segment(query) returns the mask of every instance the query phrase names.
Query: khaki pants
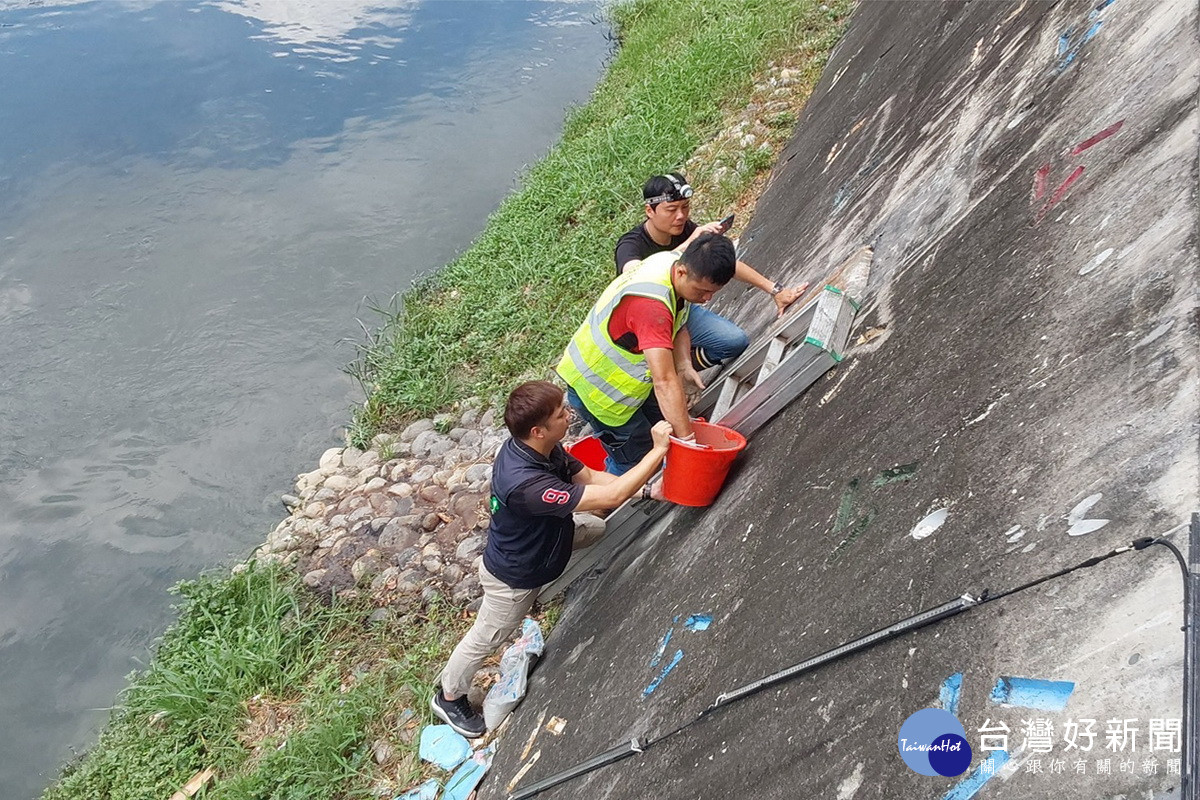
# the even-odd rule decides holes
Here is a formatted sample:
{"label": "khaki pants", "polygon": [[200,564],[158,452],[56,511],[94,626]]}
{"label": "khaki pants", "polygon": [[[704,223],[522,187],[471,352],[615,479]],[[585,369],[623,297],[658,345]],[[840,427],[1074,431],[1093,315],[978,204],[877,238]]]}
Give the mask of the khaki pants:
{"label": "khaki pants", "polygon": [[[473,626],[456,647],[441,674],[440,682],[445,694],[453,699],[468,693],[473,678],[483,661],[515,632],[529,612],[540,593],[540,589],[514,589],[493,576],[481,562],[479,569],[480,581],[484,593],[482,603]],[[574,514],[575,529],[573,549],[578,550],[595,544],[604,534],[604,521],[590,514]]]}

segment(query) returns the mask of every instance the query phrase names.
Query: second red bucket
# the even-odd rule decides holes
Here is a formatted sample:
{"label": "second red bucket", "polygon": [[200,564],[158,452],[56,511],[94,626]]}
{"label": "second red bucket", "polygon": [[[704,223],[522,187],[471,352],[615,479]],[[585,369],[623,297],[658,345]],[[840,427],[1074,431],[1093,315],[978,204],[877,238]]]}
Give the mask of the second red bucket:
{"label": "second red bucket", "polygon": [[603,445],[595,435],[591,435],[580,440],[566,448],[569,453],[592,470],[599,471],[605,471],[605,464],[608,454]]}
{"label": "second red bucket", "polygon": [[696,444],[671,438],[663,479],[663,494],[668,501],[681,505],[699,507],[710,505],[721,489],[734,459],[746,445],[746,439],[735,430],[707,422],[695,421],[691,424],[696,437]]}

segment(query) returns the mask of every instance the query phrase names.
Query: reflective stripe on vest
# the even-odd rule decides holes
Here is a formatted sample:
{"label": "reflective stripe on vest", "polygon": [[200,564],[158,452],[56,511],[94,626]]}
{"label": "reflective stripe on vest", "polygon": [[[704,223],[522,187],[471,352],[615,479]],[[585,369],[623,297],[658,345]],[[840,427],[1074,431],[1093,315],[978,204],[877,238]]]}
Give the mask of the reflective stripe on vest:
{"label": "reflective stripe on vest", "polygon": [[588,409],[602,423],[615,427],[626,423],[649,396],[654,386],[644,354],[630,352],[615,343],[608,332],[612,314],[623,299],[630,296],[642,296],[662,302],[672,314],[674,335],[685,324],[691,306],[687,303],[676,313],[676,297],[671,282],[671,271],[678,258],[674,252],[663,252],[647,257],[637,269],[627,272],[615,280],[606,288],[568,344],[555,371],[574,389]]}

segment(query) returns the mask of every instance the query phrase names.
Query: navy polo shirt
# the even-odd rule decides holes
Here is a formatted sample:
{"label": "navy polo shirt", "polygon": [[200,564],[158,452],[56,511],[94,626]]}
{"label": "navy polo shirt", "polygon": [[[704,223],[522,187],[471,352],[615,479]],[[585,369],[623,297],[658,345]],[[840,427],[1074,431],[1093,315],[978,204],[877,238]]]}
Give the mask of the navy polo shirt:
{"label": "navy polo shirt", "polygon": [[571,478],[585,466],[556,443],[548,458],[516,439],[510,438],[502,446],[493,464],[491,505],[492,513],[483,560],[488,571],[511,588],[534,589],[552,581],[563,573],[571,555],[575,528],[572,513],[580,501],[585,487],[572,483]]}

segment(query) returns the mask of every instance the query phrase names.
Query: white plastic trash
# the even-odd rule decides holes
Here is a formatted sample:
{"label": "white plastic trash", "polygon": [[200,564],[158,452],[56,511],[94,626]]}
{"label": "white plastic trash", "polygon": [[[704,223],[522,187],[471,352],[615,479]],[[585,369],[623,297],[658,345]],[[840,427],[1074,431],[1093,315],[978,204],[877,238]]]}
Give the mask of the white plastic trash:
{"label": "white plastic trash", "polygon": [[524,619],[520,638],[503,653],[500,663],[501,678],[489,691],[483,703],[483,716],[489,731],[497,728],[526,695],[528,671],[534,656],[540,656],[544,651],[544,638],[540,626],[531,618]]}

